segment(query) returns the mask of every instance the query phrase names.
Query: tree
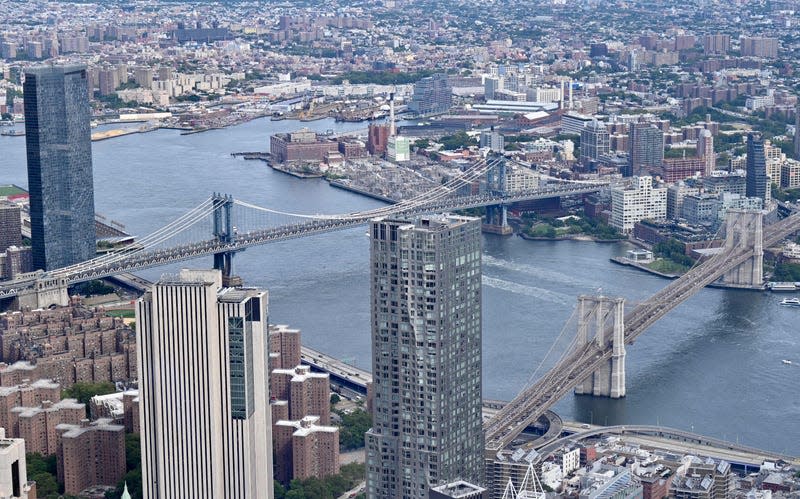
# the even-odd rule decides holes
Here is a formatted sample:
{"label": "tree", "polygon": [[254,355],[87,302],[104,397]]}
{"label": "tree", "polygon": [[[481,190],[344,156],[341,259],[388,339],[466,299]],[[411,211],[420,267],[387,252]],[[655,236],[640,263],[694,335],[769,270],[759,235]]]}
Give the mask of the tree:
{"label": "tree", "polygon": [[358,449],[364,447],[364,435],[372,425],[372,419],[370,414],[362,409],[358,409],[350,413],[336,412],[341,416],[340,433],[340,450],[343,451]]}
{"label": "tree", "polygon": [[62,391],[62,398],[72,398],[76,399],[81,403],[86,404],[87,417],[89,417],[89,402],[92,397],[96,395],[104,395],[116,392],[116,388],[114,384],[109,382],[90,383],[88,382],[79,382]]}
{"label": "tree", "polygon": [[28,479],[37,482],[37,497],[57,496],[59,489],[57,479],[57,464],[55,455],[45,457],[38,453],[28,453],[26,456],[26,470]]}

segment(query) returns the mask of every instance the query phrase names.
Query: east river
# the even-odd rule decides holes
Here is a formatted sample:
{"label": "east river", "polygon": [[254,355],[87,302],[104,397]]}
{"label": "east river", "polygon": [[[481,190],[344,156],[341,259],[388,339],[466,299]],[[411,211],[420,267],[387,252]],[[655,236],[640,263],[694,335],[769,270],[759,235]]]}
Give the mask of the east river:
{"label": "east river", "polygon": [[[669,313],[627,349],[627,398],[614,400],[568,395],[554,409],[564,418],[599,424],[661,424],[800,456],[800,309],[779,306],[781,296],[754,292],[706,289]],[[300,180],[269,169],[264,163],[231,158],[231,152],[267,150],[270,134],[308,126],[319,131],[365,127],[361,124],[336,124],[330,120],[302,123],[261,119],[234,127],[185,136],[168,129],[93,143],[96,211],[125,224],[129,232],[142,237],[204,201],[213,192],[222,192],[258,205],[296,213],[345,213],[379,206],[379,202],[331,187],[323,180]],[[668,281],[611,263],[608,258],[626,253],[628,243],[602,244],[583,242],[529,242],[517,237],[485,236],[483,259],[483,389],[485,398],[509,400],[527,383],[562,330],[580,294],[624,296],[630,305],[653,294]],[[236,257],[236,269],[248,285],[264,286],[270,290],[270,321],[302,329],[304,344],[370,369],[368,240],[364,227],[248,249]],[[27,186],[24,138],[0,136],[0,182]],[[538,373],[554,363],[573,333],[567,332]],[[210,259],[186,262],[181,266],[210,267]],[[151,281],[170,268],[142,272]]]}

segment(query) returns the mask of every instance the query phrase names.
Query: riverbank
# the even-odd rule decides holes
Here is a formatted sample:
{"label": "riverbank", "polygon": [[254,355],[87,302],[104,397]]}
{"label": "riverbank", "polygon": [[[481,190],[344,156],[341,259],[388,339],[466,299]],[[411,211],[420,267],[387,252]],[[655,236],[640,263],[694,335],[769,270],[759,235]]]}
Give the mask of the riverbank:
{"label": "riverbank", "polygon": [[582,234],[558,236],[556,237],[541,237],[531,236],[523,232],[519,232],[518,235],[523,239],[531,241],[564,241],[568,240],[599,243],[612,243],[625,242],[625,239],[603,239],[588,235]]}
{"label": "riverbank", "polygon": [[327,179],[329,184],[333,187],[345,190],[365,196],[374,199],[382,201],[387,203],[394,204],[398,202],[397,200],[356,187],[350,185],[343,182],[339,180],[333,179]]}
{"label": "riverbank", "polygon": [[[637,262],[634,262],[624,257],[611,257],[610,261],[619,265],[632,267],[638,270],[663,278],[673,280],[682,277],[683,274],[670,274],[657,271]],[[750,291],[767,291],[766,286],[755,287],[727,284],[717,282],[707,284],[707,287],[722,289],[730,289]]]}

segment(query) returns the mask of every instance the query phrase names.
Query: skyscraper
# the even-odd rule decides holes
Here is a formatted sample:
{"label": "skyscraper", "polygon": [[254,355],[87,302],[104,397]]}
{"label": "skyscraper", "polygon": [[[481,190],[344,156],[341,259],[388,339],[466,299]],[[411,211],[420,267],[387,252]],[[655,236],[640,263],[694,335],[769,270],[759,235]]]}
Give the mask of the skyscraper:
{"label": "skyscraper", "polygon": [[66,66],[41,66],[28,69],[25,74],[24,90],[27,161],[30,197],[31,233],[34,269],[49,270],[80,262],[92,258],[96,251],[90,122],[86,66],[80,65]]}
{"label": "skyscraper", "polygon": [[764,148],[764,143],[760,133],[752,132],[748,134],[747,141],[746,176],[746,197],[758,197],[764,200],[765,202],[769,200],[770,190],[769,180],[766,171],[766,158]]}
{"label": "skyscraper", "polygon": [[623,172],[624,176],[634,176],[645,175],[649,173],[651,169],[661,169],[664,156],[664,139],[663,132],[651,124],[643,123],[638,123],[630,125],[628,168],[626,172]]}
{"label": "skyscraper", "polygon": [[372,320],[373,424],[366,437],[367,457],[367,498],[428,498],[428,488],[460,479],[483,484],[484,445],[481,418],[481,256],[480,219],[447,215],[413,220],[376,219],[371,225],[371,316]]}
{"label": "skyscraper", "polygon": [[607,155],[610,150],[610,135],[605,125],[595,120],[594,120],[581,130],[580,153],[580,159],[583,164],[587,165],[593,161],[597,161],[603,155]]}
{"label": "skyscraper", "polygon": [[267,371],[267,291],[251,288],[222,288],[220,271],[198,271],[182,270],[178,276],[164,277],[137,302],[136,316],[138,357],[140,378],[140,420],[142,435],[143,495],[145,499],[179,497],[226,497],[269,498],[273,497],[271,431],[268,404]]}

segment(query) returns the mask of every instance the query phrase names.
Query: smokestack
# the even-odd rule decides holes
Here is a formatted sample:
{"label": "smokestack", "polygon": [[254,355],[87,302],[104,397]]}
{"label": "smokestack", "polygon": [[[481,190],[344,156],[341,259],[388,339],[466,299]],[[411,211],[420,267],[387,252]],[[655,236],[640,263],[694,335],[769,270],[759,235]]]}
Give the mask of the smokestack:
{"label": "smokestack", "polygon": [[564,103],[565,99],[564,90],[564,82],[562,79],[560,82],[560,90],[561,88],[560,97],[560,109],[564,110]]}
{"label": "smokestack", "polygon": [[396,132],[395,124],[394,103],[394,91],[390,95],[390,125],[389,136],[391,137],[395,136]]}

